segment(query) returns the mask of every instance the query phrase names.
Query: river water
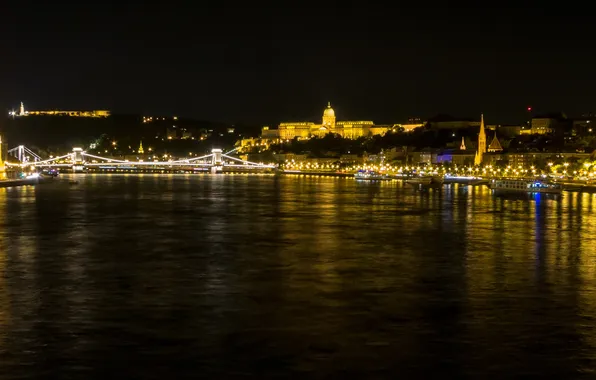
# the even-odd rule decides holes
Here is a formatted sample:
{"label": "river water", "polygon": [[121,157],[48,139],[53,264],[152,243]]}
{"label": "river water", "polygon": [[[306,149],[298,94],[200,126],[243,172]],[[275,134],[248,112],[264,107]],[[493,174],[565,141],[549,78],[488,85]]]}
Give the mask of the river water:
{"label": "river water", "polygon": [[408,378],[493,378],[540,375],[556,378],[593,377],[596,361],[596,195],[567,193],[557,196],[495,196],[485,187],[446,186],[441,190],[416,191],[399,182],[367,183],[344,178],[249,175],[80,175],[74,185],[65,180],[33,187],[0,189],[0,379],[49,378],[223,378],[248,376]]}

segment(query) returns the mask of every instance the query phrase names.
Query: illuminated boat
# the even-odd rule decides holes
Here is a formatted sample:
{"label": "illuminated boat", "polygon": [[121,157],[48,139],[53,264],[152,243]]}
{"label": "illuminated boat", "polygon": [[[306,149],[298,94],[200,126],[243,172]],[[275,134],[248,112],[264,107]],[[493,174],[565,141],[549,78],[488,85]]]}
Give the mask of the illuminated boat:
{"label": "illuminated boat", "polygon": [[383,174],[368,170],[359,170],[358,172],[354,174],[354,178],[358,180],[370,180],[374,181],[379,180],[390,180],[391,178],[385,174]]}
{"label": "illuminated boat", "polygon": [[42,176],[55,177],[57,177],[59,174],[58,170],[54,169],[43,169],[41,173]]}
{"label": "illuminated boat", "polygon": [[406,180],[406,184],[414,186],[423,187],[441,187],[444,182],[444,178],[437,176],[423,176],[419,177],[416,177]]}
{"label": "illuminated boat", "polygon": [[480,178],[482,177],[471,176],[449,175],[445,175],[444,182],[449,184],[454,183],[465,185],[475,186],[480,185],[488,185],[489,181],[488,179]]}
{"label": "illuminated boat", "polygon": [[563,187],[559,184],[551,183],[539,180],[529,179],[493,179],[488,184],[489,188],[496,191],[520,192],[541,193],[553,193],[557,194],[563,192]]}

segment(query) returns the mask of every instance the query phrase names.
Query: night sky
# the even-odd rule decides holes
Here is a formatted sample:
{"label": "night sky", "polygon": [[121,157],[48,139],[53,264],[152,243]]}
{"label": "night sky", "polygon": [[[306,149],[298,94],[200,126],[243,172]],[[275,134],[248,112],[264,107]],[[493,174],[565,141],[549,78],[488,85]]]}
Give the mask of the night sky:
{"label": "night sky", "polygon": [[176,6],[174,1],[160,4],[115,4],[107,3],[35,4],[21,1],[1,6],[0,105],[4,109],[16,107],[21,99],[29,109],[110,109],[114,112],[180,115],[207,120],[264,124],[287,120],[318,120],[328,100],[332,102],[339,119],[363,119],[384,122],[400,122],[409,116],[427,118],[439,113],[475,117],[483,111],[488,122],[514,122],[523,118],[528,104],[538,111],[565,111],[569,116],[596,110],[594,95],[595,77],[593,12],[589,9],[562,10],[554,1],[557,8],[458,8],[428,9],[399,6],[393,3],[349,2],[307,5],[303,2],[267,5],[249,1],[241,8],[221,2],[188,2],[195,5]]}

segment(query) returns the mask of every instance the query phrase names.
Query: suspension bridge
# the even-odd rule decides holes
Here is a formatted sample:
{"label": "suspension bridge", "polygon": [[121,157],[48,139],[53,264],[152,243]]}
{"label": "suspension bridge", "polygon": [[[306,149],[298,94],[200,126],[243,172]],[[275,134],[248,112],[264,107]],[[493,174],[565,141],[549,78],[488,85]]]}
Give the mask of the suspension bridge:
{"label": "suspension bridge", "polygon": [[249,171],[256,172],[274,169],[275,165],[247,161],[230,155],[235,149],[225,153],[220,149],[212,149],[211,153],[203,156],[185,159],[163,161],[155,160],[145,161],[141,160],[137,161],[124,160],[90,154],[80,148],[73,148],[72,152],[61,156],[44,159],[23,145],[8,150],[8,154],[19,162],[17,163],[6,162],[8,167],[16,167],[32,169],[64,169],[75,172],[98,171],[136,171],[148,169],[152,171],[167,170],[174,170],[197,171],[216,173],[228,171]]}

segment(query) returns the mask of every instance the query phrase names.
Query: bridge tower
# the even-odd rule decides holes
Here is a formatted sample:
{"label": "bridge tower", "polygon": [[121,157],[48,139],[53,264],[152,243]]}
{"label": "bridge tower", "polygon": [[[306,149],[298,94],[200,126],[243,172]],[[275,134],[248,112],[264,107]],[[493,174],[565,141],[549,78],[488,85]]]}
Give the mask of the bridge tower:
{"label": "bridge tower", "polygon": [[20,162],[24,162],[26,156],[25,155],[24,147],[23,145],[19,145],[17,149],[17,157],[19,161]]}
{"label": "bridge tower", "polygon": [[222,153],[223,153],[222,149],[212,149],[212,151],[211,151],[213,155],[212,158],[212,164],[215,165],[221,165],[222,161]]}
{"label": "bridge tower", "polygon": [[72,168],[73,172],[77,172],[85,170],[84,169],[84,162],[82,152],[83,154],[83,149],[81,148],[73,148],[71,155]]}
{"label": "bridge tower", "polygon": [[211,174],[215,174],[222,171],[222,153],[223,153],[222,149],[212,149],[212,161]]}

